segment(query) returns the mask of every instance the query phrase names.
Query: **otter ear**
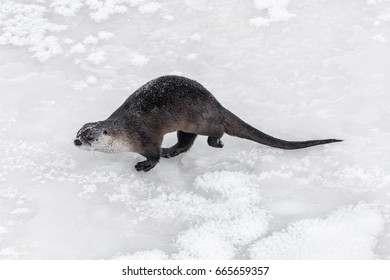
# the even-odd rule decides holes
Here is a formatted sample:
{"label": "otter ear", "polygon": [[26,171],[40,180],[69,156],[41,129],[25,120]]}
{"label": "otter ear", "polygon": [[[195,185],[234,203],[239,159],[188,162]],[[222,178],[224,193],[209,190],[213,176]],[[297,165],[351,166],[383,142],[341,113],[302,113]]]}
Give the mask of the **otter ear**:
{"label": "otter ear", "polygon": [[108,133],[105,129],[103,132],[104,135],[107,135]]}

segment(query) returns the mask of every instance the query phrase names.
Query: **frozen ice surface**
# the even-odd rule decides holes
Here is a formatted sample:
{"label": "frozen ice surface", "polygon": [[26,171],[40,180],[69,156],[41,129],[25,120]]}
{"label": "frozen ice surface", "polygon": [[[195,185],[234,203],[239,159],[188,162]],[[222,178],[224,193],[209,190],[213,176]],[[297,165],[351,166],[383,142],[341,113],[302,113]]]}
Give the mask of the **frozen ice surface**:
{"label": "frozen ice surface", "polygon": [[139,251],[133,254],[121,255],[115,257],[112,259],[121,260],[164,260],[168,259],[168,255],[165,253],[159,250],[155,249],[148,251]]}
{"label": "frozen ice surface", "polygon": [[273,233],[271,236],[264,238],[254,244],[249,250],[252,259],[374,259],[373,251],[379,234],[383,229],[384,221],[380,213],[375,209],[371,209],[366,205],[359,205],[354,208],[348,207],[336,211],[324,219],[305,219],[295,222],[288,226],[285,231]]}
{"label": "frozen ice surface", "polygon": [[287,9],[290,0],[254,0],[254,6],[259,12],[263,14],[262,16],[259,16],[250,20],[250,24],[258,28],[261,27],[268,26],[271,22],[286,21],[295,16],[295,14],[291,13]]}
{"label": "frozen ice surface", "polygon": [[[390,125],[389,66],[390,0],[307,1],[267,0],[243,1],[189,0],[183,1],[111,0],[11,1],[0,2],[0,89],[2,96],[0,104],[0,259],[390,259]],[[205,137],[199,137],[190,152],[171,159],[164,159],[149,173],[137,173],[132,166],[143,158],[135,154],[104,154],[81,151],[73,146],[74,135],[84,123],[105,119],[138,87],[155,77],[171,73],[184,75],[200,82],[214,94],[223,105],[254,126],[274,136],[291,140],[329,138],[341,138],[345,142],[293,151],[282,151],[224,135],[224,149],[214,149],[208,146]],[[175,134],[164,138],[164,147],[176,143]]]}
{"label": "frozen ice surface", "polygon": [[156,13],[160,8],[161,10],[162,5],[161,3],[153,2],[150,2],[140,5],[138,9],[140,13],[144,14],[149,13]]}
{"label": "frozen ice surface", "polygon": [[106,55],[105,51],[101,50],[100,50],[92,52],[87,58],[87,62],[88,61],[94,64],[100,64],[106,61]]}

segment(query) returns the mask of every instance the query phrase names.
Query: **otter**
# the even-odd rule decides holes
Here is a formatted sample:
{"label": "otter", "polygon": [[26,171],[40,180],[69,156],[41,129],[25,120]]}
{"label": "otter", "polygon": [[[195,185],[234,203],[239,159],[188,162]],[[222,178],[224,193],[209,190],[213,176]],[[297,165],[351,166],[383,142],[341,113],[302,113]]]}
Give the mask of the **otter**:
{"label": "otter", "polygon": [[[208,136],[207,142],[210,147],[221,148],[225,145],[220,141],[224,133],[234,136],[254,141],[261,144],[282,149],[299,149],[324,144],[343,141],[336,139],[332,139],[301,141],[287,141],[270,136],[254,128],[222,106],[210,92],[198,82],[184,77],[171,75],[160,77],[150,81],[138,89],[115,111],[106,120],[85,124],[78,132],[73,144],[82,149],[111,153],[120,152],[136,152],[147,159],[137,163],[134,168],[138,171],[149,171],[159,162],[160,157],[169,158],[174,157],[189,150],[198,135]],[[169,148],[161,148],[164,134],[177,131],[177,143]]]}

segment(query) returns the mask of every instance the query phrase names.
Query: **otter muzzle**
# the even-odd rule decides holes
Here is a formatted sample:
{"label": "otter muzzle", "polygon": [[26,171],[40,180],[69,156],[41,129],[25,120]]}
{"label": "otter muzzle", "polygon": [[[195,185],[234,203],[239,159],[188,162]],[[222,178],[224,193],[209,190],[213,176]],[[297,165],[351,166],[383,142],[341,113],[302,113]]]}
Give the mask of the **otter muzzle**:
{"label": "otter muzzle", "polygon": [[77,140],[74,140],[74,145],[77,146],[81,146],[82,144],[82,143],[79,139],[75,139]]}

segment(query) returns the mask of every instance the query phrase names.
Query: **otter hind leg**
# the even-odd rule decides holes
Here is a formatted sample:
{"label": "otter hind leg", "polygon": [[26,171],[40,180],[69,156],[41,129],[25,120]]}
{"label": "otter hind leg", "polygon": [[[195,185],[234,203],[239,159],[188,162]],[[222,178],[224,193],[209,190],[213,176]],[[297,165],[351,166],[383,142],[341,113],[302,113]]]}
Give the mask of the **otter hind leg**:
{"label": "otter hind leg", "polygon": [[210,137],[212,136],[208,137],[207,142],[209,146],[217,148],[222,148],[224,145],[221,139],[222,138],[214,137]]}
{"label": "otter hind leg", "polygon": [[169,148],[162,148],[161,156],[167,158],[174,157],[180,154],[189,150],[193,144],[197,136],[197,134],[183,132],[178,130],[177,134],[178,142],[173,146]]}

